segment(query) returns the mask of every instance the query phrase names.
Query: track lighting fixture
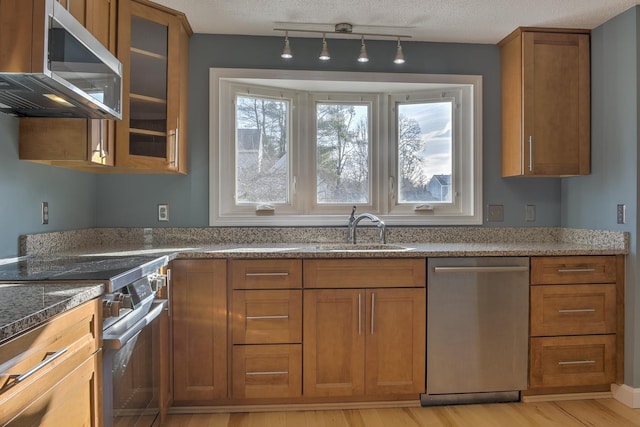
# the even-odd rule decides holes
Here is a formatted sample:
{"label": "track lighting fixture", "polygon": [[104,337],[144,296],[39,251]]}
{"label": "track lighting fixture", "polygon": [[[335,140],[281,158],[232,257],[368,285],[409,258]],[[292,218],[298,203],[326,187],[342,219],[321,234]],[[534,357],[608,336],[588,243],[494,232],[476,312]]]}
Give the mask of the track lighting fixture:
{"label": "track lighting fixture", "polygon": [[[369,61],[364,38],[366,36],[374,38],[392,38],[397,39],[397,45],[395,57],[393,61],[396,64],[404,64],[405,60],[401,44],[401,38],[412,38],[408,35],[389,34],[362,32],[354,32],[352,24],[346,23],[339,23],[334,26],[335,33],[348,36],[359,36],[361,40],[360,52],[357,58],[358,62],[365,63]],[[285,31],[284,47],[280,57],[289,59],[293,57],[288,36],[288,32],[314,33],[318,33],[322,34],[322,44],[319,59],[323,61],[331,60],[326,39],[326,29],[322,29],[305,28],[309,24],[301,24],[281,23],[295,26],[295,28],[274,28],[274,31]]]}
{"label": "track lighting fixture", "polygon": [[397,47],[396,54],[395,58],[393,62],[396,64],[404,64],[405,60],[402,48],[400,41],[400,37],[397,40]]}
{"label": "track lighting fixture", "polygon": [[319,56],[319,60],[326,61],[330,59],[330,55],[328,49],[325,35],[323,32],[322,45],[321,52]]}
{"label": "track lighting fixture", "polygon": [[364,41],[364,37],[362,34],[361,39],[361,46],[360,53],[358,58],[358,62],[365,63],[369,61],[369,60]]}
{"label": "track lighting fixture", "polygon": [[285,32],[285,38],[283,52],[282,50],[281,57],[284,59],[290,59],[293,57],[292,52],[290,47],[290,43],[288,37],[288,32],[289,31]]}

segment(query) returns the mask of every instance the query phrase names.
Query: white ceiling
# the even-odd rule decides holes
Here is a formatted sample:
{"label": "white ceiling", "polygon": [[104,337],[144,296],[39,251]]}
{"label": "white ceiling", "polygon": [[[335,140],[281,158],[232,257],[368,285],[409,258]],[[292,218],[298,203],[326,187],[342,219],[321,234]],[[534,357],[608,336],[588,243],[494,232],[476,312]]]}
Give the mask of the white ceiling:
{"label": "white ceiling", "polygon": [[[290,27],[296,24],[312,24],[309,28],[325,31],[333,31],[335,23],[346,22],[353,24],[353,32],[372,32],[386,34],[408,34],[416,41],[483,43],[495,44],[518,26],[535,26],[592,29],[640,2],[640,0],[153,0],[158,3],[185,13],[195,33],[262,35],[283,35],[272,29],[284,26]],[[290,36],[314,37],[318,35],[297,33]]]}

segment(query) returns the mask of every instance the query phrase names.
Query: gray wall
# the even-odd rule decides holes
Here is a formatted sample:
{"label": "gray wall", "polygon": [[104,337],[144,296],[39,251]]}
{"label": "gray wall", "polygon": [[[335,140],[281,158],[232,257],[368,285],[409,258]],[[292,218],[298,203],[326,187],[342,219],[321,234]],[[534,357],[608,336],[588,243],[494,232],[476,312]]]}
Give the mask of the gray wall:
{"label": "gray wall", "polygon": [[[97,176],[18,160],[18,119],[4,114],[0,114],[0,258],[17,256],[18,252],[18,239],[21,234],[94,227],[95,223],[94,211],[96,204],[95,192]],[[48,225],[41,225],[40,206],[43,201],[49,202],[50,220]]]}
{"label": "gray wall", "polygon": [[[625,384],[640,388],[640,293],[638,289],[638,248],[637,244],[638,218],[638,118],[640,97],[638,92],[639,74],[639,18],[640,8],[635,7],[593,30],[591,37],[592,47],[591,61],[592,65],[592,174],[585,177],[565,179],[562,184],[562,225],[570,227],[629,231],[632,235],[630,253],[627,259],[625,309]],[[616,204],[626,204],[627,224],[616,225]]]}
{"label": "gray wall", "polygon": [[[523,226],[528,225],[624,230],[632,233],[632,245],[627,267],[626,314],[626,383],[640,388],[640,293],[636,289],[638,262],[636,236],[638,228],[637,208],[638,190],[638,92],[639,8],[634,8],[594,30],[592,34],[593,103],[592,176],[564,179],[501,179],[500,174],[500,91],[499,51],[496,46],[428,43],[403,43],[407,62],[402,68],[391,64],[394,42],[372,41],[367,43],[371,60],[366,66],[355,62],[359,41],[331,41],[329,46],[335,59],[323,65],[315,58],[319,49],[318,39],[291,39],[296,58],[285,64],[279,57],[283,39],[276,37],[260,37],[196,35],[191,39],[190,65],[189,176],[127,175],[95,175],[18,161],[18,119],[0,114],[0,258],[18,255],[18,236],[23,234],[101,226],[148,227],[161,226],[156,220],[156,204],[169,203],[171,222],[161,225],[200,227],[208,226],[208,71],[209,67],[322,69],[348,71],[481,74],[484,78],[484,204],[505,204],[505,222],[487,225]],[[615,225],[615,206],[618,202],[627,205],[627,225]],[[49,225],[41,225],[39,209],[41,201],[49,201],[52,219]],[[538,222],[524,223],[524,204],[537,204]]]}
{"label": "gray wall", "polygon": [[[283,41],[282,37],[229,36],[197,34],[190,41],[189,106],[189,175],[185,177],[157,176],[99,176],[98,181],[97,224],[104,227],[117,226],[184,226],[203,227],[208,226],[209,67],[317,70],[428,73],[479,74],[484,77],[484,204],[504,204],[506,221],[489,225],[510,226],[558,226],[560,221],[560,183],[558,179],[501,179],[500,172],[500,75],[499,48],[493,45],[448,44],[436,43],[403,43],[407,63],[400,67],[392,63],[396,44],[389,41],[367,41],[370,62],[364,65],[355,61],[359,48],[360,40],[328,40],[333,60],[323,63],[317,59],[320,44],[318,39],[292,38],[291,44],[295,57],[287,63],[279,57]],[[162,202],[170,205],[170,223],[157,223],[156,218],[156,205]],[[524,209],[526,204],[537,204],[538,222],[524,223]]]}

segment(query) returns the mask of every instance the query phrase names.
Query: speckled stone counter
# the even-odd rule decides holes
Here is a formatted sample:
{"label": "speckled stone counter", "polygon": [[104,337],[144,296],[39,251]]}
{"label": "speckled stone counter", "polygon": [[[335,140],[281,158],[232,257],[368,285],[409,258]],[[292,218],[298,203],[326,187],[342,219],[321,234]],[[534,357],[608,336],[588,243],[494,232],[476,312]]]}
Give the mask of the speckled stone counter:
{"label": "speckled stone counter", "polygon": [[61,313],[103,294],[105,287],[101,284],[62,284],[46,283],[35,283],[5,284],[0,284],[0,343],[5,341],[44,322]]}
{"label": "speckled stone counter", "polygon": [[[388,244],[403,246],[401,250],[366,250],[362,245],[351,250],[337,250],[327,245],[346,243],[347,233],[346,227],[301,227],[297,228],[241,227],[210,227],[206,228],[98,228],[21,236],[21,255],[74,254],[84,254],[114,256],[127,256],[159,254],[176,257],[296,257],[417,256],[517,256],[627,254],[629,246],[629,233],[604,230],[591,230],[545,227],[387,227],[387,240]],[[367,245],[377,242],[377,229],[373,227],[360,227],[358,231],[358,242]]]}
{"label": "speckled stone counter", "polygon": [[[389,227],[387,231],[387,245],[376,244],[377,234],[375,227],[358,228],[358,245],[346,245],[346,227],[303,227],[297,228],[241,227],[209,228],[97,228],[21,236],[21,254],[41,260],[48,256],[59,257],[74,255],[112,257],[165,256],[169,261],[176,258],[350,258],[417,257],[516,256],[619,255],[627,255],[629,250],[629,233],[603,230],[587,230],[547,227],[510,228],[492,227]],[[21,331],[30,328],[52,316],[99,295],[104,292],[104,285],[59,285],[50,282],[44,284],[0,285],[0,342]],[[84,269],[77,279],[88,273]],[[29,274],[38,273],[36,269]]]}
{"label": "speckled stone counter", "polygon": [[413,257],[460,257],[505,256],[559,256],[582,255],[611,255],[626,254],[625,249],[617,249],[606,246],[572,243],[423,243],[401,243],[384,245],[370,244],[349,245],[345,244],[290,244],[272,244],[216,245],[181,251],[176,254],[176,258],[371,258],[394,257],[400,258]]}

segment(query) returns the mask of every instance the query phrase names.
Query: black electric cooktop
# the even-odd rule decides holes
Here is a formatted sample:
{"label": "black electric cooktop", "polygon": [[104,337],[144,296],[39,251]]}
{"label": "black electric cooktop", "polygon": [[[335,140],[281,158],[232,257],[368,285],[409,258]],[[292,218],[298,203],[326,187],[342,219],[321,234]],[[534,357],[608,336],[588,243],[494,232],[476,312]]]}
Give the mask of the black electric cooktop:
{"label": "black electric cooktop", "polygon": [[157,270],[168,263],[168,258],[164,256],[65,256],[56,257],[39,256],[35,257],[22,257],[13,262],[0,265],[0,282],[36,281],[92,281],[103,282],[107,284],[106,292],[112,292],[146,275],[157,272]]}

